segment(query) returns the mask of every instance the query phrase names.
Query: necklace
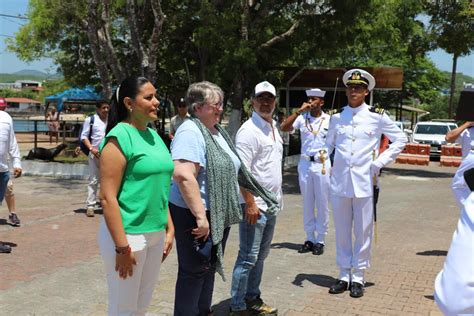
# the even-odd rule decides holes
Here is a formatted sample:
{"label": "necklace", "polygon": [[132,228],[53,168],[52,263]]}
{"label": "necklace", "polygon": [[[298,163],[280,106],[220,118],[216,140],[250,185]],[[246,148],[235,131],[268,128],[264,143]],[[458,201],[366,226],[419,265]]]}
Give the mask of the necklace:
{"label": "necklace", "polygon": [[317,136],[321,128],[323,122],[325,118],[321,116],[320,123],[317,130],[316,131],[314,130],[312,125],[309,121],[308,115],[306,115],[305,124],[306,128],[315,136]]}

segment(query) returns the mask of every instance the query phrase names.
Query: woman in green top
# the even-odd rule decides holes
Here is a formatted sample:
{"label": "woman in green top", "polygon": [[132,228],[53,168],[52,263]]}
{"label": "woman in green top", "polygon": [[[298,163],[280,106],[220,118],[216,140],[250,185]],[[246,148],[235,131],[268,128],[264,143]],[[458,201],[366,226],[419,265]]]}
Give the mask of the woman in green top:
{"label": "woman in green top", "polygon": [[150,303],[161,263],[170,252],[174,236],[174,228],[168,209],[168,200],[171,178],[174,168],[169,151],[159,136],[154,130],[147,128],[148,123],[157,119],[157,110],[159,103],[156,97],[156,88],[144,77],[131,77],[123,81],[112,98],[106,135],[101,145],[100,171],[101,183],[101,196],[104,215],[99,234],[99,246],[106,266],[109,296],[109,315],[126,315],[145,314]]}

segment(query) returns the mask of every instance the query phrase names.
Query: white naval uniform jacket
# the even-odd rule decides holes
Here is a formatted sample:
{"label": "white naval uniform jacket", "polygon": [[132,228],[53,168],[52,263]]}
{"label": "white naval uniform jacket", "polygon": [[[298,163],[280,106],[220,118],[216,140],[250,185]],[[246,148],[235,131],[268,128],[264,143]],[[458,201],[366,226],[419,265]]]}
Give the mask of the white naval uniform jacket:
{"label": "white naval uniform jacket", "polygon": [[454,233],[452,240],[443,269],[437,276],[435,282],[435,300],[438,306],[445,315],[474,315],[474,192],[471,192],[464,202],[460,218],[457,225],[457,229]]}
{"label": "white naval uniform jacket", "polygon": [[[406,145],[408,139],[405,135],[385,113],[380,113],[370,110],[368,104],[364,103],[355,109],[345,105],[341,112],[332,115],[326,142],[329,154],[335,149],[334,163],[332,168],[331,183],[331,193],[335,195],[350,198],[358,198],[371,197],[373,193],[373,180],[371,176],[371,165],[374,164],[380,168],[393,161]],[[378,157],[380,139],[383,133],[393,143]],[[373,161],[374,149],[377,159]]]}

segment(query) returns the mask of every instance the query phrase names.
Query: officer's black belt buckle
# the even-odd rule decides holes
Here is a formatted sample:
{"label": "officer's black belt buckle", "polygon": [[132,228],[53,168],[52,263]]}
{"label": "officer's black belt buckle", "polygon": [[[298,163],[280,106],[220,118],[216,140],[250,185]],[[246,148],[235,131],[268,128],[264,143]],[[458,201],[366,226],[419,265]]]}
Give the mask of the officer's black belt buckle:
{"label": "officer's black belt buckle", "polygon": [[309,156],[309,161],[314,162],[316,161],[314,156]]}

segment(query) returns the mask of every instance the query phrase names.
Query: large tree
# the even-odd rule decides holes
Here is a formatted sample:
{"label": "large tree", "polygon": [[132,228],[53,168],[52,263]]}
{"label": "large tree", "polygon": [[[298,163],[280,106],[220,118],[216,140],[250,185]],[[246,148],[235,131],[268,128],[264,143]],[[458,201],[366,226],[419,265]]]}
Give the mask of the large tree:
{"label": "large tree", "polygon": [[451,119],[453,115],[453,99],[455,92],[456,71],[457,65],[457,59],[462,56],[469,55],[474,48],[474,13],[471,0],[428,0],[426,4],[426,9],[431,18],[430,25],[430,29],[436,38],[437,45],[453,56],[449,105],[448,110],[448,115]]}

